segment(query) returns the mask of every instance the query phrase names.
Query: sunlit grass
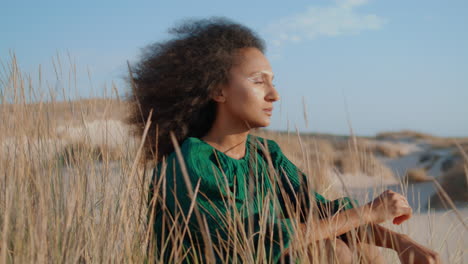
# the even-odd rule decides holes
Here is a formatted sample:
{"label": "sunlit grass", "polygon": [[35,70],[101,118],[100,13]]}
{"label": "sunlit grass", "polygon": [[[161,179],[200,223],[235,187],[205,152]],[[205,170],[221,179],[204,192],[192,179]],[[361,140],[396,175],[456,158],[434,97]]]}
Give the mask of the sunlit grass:
{"label": "sunlit grass", "polygon": [[[80,100],[56,100],[57,95],[37,89],[19,70],[13,57],[1,75],[0,116],[0,263],[141,263],[160,259],[151,248],[155,246],[149,227],[154,219],[147,218],[148,210],[156,209],[148,206],[148,189],[154,164],[140,164],[137,157],[141,140],[130,135],[130,129],[123,121],[129,105],[117,97]],[[252,133],[274,140],[279,143],[284,153],[308,175],[314,189],[331,199],[346,195],[344,191],[339,191],[329,177],[330,171],[336,171],[337,163],[341,164],[342,173],[364,172],[378,178],[393,177],[375,158],[374,154],[379,151],[391,157],[401,155],[393,150],[385,150],[354,145],[352,140],[336,142],[315,137],[304,136],[296,132],[286,134],[262,130],[257,130]],[[174,226],[172,237],[166,242],[173,245],[172,261],[178,263],[187,254],[209,257],[216,252],[231,252],[225,258],[231,257],[239,263],[265,262],[272,257],[265,255],[263,241],[267,236],[269,219],[267,210],[260,217],[259,224],[261,228],[257,244],[243,228],[244,223],[232,197],[228,197],[225,202],[230,211],[223,219],[228,231],[228,242],[213,245],[207,234],[205,250],[196,247],[187,253],[182,250],[182,237],[191,231],[184,223],[187,215],[177,214],[174,222],[183,222]],[[424,242],[441,251],[450,251],[448,263],[463,263],[464,240],[456,241],[454,247],[449,248],[443,245],[452,239],[451,234],[467,230],[460,221],[447,225],[447,236],[438,237],[439,231],[428,228],[429,240]],[[311,244],[310,248],[299,247],[306,237],[301,232],[293,232],[292,254],[303,263],[313,259],[315,263],[326,263],[331,260],[323,252],[323,244]],[[431,227],[440,226],[432,211],[417,216]],[[155,200],[164,199],[163,182],[157,182]],[[203,218],[194,203],[189,213],[203,223]],[[73,84],[62,88],[64,94],[74,94]],[[386,259],[395,261],[395,254],[385,251]],[[411,234],[410,225],[403,225],[400,231]],[[198,196],[196,183],[193,183],[192,197]],[[255,260],[253,252],[262,252]],[[404,189],[408,188],[408,183],[402,183]],[[70,71],[70,80],[76,79]],[[272,195],[265,199],[276,199]],[[354,252],[355,260],[360,257]],[[299,215],[293,222],[298,223]]]}

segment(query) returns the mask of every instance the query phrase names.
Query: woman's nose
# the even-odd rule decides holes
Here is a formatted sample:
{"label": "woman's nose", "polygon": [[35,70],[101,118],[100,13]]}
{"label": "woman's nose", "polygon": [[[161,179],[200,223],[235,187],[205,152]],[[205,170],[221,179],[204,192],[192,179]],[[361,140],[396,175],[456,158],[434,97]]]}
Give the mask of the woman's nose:
{"label": "woman's nose", "polygon": [[274,102],[280,100],[280,96],[278,92],[273,84],[270,84],[269,87],[269,91],[267,95],[267,100],[270,101]]}

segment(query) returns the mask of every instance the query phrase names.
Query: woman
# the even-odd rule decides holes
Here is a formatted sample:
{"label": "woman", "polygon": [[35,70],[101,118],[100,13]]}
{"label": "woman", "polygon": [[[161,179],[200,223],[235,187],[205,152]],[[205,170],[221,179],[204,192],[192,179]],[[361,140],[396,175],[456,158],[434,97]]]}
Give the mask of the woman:
{"label": "woman", "polygon": [[[150,188],[148,219],[154,233],[150,248],[150,261],[181,262],[229,262],[236,261],[277,262],[301,257],[298,252],[308,251],[312,259],[324,258],[326,251],[312,252],[319,244],[326,248],[333,248],[333,258],[341,263],[352,262],[352,250],[360,251],[363,258],[378,264],[383,259],[367,243],[396,250],[402,262],[408,264],[411,257],[419,263],[430,263],[438,258],[436,253],[416,243],[406,236],[388,230],[377,224],[391,219],[398,224],[411,217],[411,209],[403,196],[390,191],[385,192],[371,203],[359,207],[347,198],[329,201],[309,188],[306,175],[285,157],[276,142],[249,135],[252,129],[269,126],[274,104],[280,97],[272,82],[275,75],[264,53],[264,42],[250,29],[223,18],[213,18],[186,22],[170,31],[175,38],[148,47],[141,60],[132,71],[133,99],[136,106],[131,119],[142,135],[148,119],[150,122],[146,139],[146,160],[155,159],[157,163]],[[353,241],[345,236],[357,229]]]}

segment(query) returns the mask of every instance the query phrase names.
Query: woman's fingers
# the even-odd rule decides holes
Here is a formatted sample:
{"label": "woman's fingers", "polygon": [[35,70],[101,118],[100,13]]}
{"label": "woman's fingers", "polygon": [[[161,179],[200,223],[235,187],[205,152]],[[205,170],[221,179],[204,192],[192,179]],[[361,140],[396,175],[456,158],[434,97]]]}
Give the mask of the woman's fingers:
{"label": "woman's fingers", "polygon": [[411,214],[404,214],[394,218],[393,220],[393,224],[399,225],[410,218],[411,218]]}
{"label": "woman's fingers", "polygon": [[398,217],[397,217],[393,219],[393,224],[398,225],[399,225],[408,219],[409,218],[405,215],[403,215]]}
{"label": "woman's fingers", "polygon": [[400,195],[400,199],[405,206],[410,207],[408,202],[406,198],[404,196]]}
{"label": "woman's fingers", "polygon": [[398,216],[393,219],[393,224],[395,224],[399,225],[410,218],[411,218],[412,214],[412,209],[409,205],[408,201],[404,197],[400,195],[397,205],[398,211]]}
{"label": "woman's fingers", "polygon": [[390,190],[384,192],[371,203],[374,212],[373,212],[376,223],[382,222],[387,220],[392,219],[394,224],[401,224],[412,216],[412,210],[406,198],[402,195]]}

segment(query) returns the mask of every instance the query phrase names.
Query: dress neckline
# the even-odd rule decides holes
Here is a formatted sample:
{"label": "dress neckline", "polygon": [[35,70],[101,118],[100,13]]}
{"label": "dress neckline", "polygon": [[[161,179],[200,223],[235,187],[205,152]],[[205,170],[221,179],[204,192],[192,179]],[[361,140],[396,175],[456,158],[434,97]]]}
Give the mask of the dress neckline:
{"label": "dress neckline", "polygon": [[200,138],[194,138],[196,139],[207,146],[208,146],[214,150],[217,154],[222,156],[226,158],[224,159],[230,160],[235,162],[239,162],[248,161],[250,154],[250,134],[247,134],[247,138],[245,143],[245,147],[246,151],[244,157],[240,158],[241,159],[236,159],[230,156],[219,150]]}

